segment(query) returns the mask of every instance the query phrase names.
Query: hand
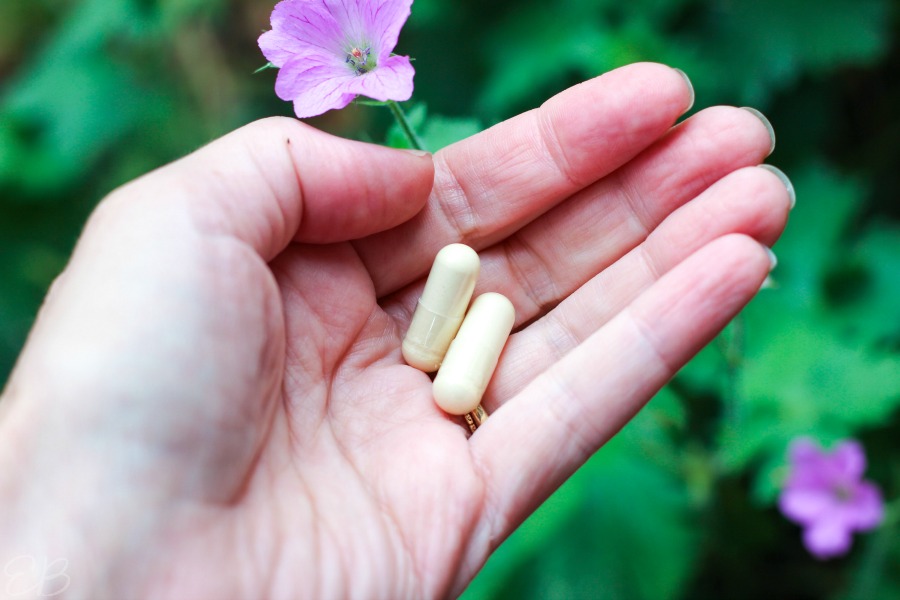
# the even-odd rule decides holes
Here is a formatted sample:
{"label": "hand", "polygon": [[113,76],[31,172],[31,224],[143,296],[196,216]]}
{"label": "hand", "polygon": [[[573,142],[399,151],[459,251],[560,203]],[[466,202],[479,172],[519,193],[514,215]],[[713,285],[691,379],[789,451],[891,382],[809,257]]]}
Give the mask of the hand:
{"label": "hand", "polygon": [[[16,555],[66,559],[70,597],[271,598],[310,597],[425,598],[457,595],[509,533],[611,436],[756,293],[771,267],[767,251],[785,226],[791,198],[780,178],[757,166],[773,144],[764,124],[748,111],[717,106],[672,127],[693,101],[690,88],[676,70],[639,63],[562,92],[544,105],[429,157],[335,138],[287,118],[258,121],[112,193],[93,214],[67,268],[51,290],[0,404],[0,567]],[[462,241],[479,250],[483,269],[475,292],[497,291],[512,299],[518,321],[483,403],[492,416],[475,434],[434,406],[428,376],[402,363],[400,343],[434,256],[443,245]]]}

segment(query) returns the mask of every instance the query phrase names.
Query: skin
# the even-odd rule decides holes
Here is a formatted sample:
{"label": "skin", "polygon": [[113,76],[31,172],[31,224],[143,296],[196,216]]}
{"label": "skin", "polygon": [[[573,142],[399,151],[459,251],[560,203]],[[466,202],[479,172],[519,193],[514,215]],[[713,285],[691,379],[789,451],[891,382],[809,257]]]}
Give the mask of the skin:
{"label": "skin", "polygon": [[[92,215],[65,271],[53,285],[0,402],[0,566],[22,556],[57,564],[44,593],[56,584],[70,598],[436,598],[459,595],[493,551],[536,507],[631,418],[655,392],[754,296],[772,266],[767,251],[785,226],[791,199],[779,177],[758,167],[773,144],[763,123],[748,111],[725,107],[708,108],[674,127],[693,99],[681,75],[662,65],[638,63],[575,86],[540,107],[430,156],[337,139],[288,118],[260,120],[111,193]],[[402,363],[400,344],[435,253],[452,241],[478,249],[483,265],[476,292],[499,291],[513,300],[518,321],[483,403],[492,415],[475,434],[434,406],[428,376]],[[17,570],[0,571],[0,596],[28,581]]]}

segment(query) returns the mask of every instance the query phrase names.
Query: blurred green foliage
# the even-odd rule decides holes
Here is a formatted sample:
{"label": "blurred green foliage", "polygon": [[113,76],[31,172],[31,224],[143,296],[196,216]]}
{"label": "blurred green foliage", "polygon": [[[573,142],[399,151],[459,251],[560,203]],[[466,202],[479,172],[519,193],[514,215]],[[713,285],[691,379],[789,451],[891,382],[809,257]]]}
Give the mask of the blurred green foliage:
{"label": "blurred green foliage", "polygon": [[[735,322],[501,547],[466,593],[465,598],[900,598],[900,428],[900,168],[900,37],[900,4],[886,0],[581,0],[496,2],[417,0],[397,51],[416,57],[416,98],[406,109],[433,150],[538,103],[562,88],[629,62],[651,59],[681,67],[694,80],[699,108],[720,103],[755,106],[768,114],[780,136],[772,161],[791,175],[799,198],[786,235],[774,248],[780,260],[772,282]],[[159,166],[252,119],[292,111],[273,95],[274,71],[251,75],[264,61],[254,40],[267,25],[272,0],[5,0],[0,7],[0,379],[6,379],[51,279],[62,269],[86,216],[100,198],[121,183]],[[785,472],[784,452],[789,440],[804,433],[825,442],[852,435],[861,439],[869,452],[871,476],[894,503],[892,520],[873,534],[859,536],[849,557],[818,564],[801,548],[799,530],[779,516],[772,504]],[[355,105],[310,121],[337,134],[403,145],[385,109]]]}

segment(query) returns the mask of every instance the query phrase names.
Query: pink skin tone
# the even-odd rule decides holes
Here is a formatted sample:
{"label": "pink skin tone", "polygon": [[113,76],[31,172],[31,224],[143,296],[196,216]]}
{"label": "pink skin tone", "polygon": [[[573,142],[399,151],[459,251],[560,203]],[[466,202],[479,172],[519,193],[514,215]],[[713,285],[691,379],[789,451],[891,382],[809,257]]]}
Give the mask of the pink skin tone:
{"label": "pink skin tone", "polygon": [[[66,269],[52,288],[0,403],[0,565],[19,555],[67,559],[70,598],[443,597],[460,593],[496,547],[753,297],[771,268],[767,251],[785,227],[791,199],[779,177],[760,167],[772,144],[764,124],[746,110],[707,108],[676,127],[693,94],[680,74],[662,65],[637,63],[566,90],[547,103],[430,157],[338,139],[286,118],[255,122],[110,194],[91,217]],[[450,242],[468,243],[482,254],[482,271],[475,294],[497,290],[513,300],[517,325],[483,402],[493,415],[474,435],[434,406],[428,376],[402,363],[400,343],[435,252]]]}

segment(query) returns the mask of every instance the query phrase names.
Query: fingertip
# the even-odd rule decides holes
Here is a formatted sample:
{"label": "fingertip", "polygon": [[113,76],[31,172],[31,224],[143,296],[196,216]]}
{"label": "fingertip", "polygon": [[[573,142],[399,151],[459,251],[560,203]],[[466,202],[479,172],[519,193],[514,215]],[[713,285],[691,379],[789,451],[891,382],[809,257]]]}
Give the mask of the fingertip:
{"label": "fingertip", "polygon": [[774,151],[776,146],[776,134],[773,126],[767,117],[760,111],[751,107],[740,107],[744,110],[755,116],[763,126],[765,129],[770,141],[767,156],[771,155]]}
{"label": "fingertip", "polygon": [[695,129],[701,126],[704,132],[698,134],[698,143],[706,143],[716,145],[727,143],[733,148],[741,150],[740,166],[758,165],[771,154],[775,143],[774,130],[768,120],[757,111],[732,106],[718,105],[702,109],[678,125],[679,129]]}
{"label": "fingertip", "polygon": [[[318,243],[356,239],[392,228],[412,218],[425,206],[434,181],[434,165],[432,155],[426,151],[397,149],[368,143],[341,139],[319,132],[320,143],[330,147],[328,165],[317,165],[319,172],[303,179],[304,205],[304,218],[295,238],[299,241]],[[305,149],[295,151],[300,178],[306,157],[298,155],[308,153]]]}
{"label": "fingertip", "polygon": [[[243,132],[254,149],[255,159],[268,174],[257,183],[263,191],[268,184],[286,220],[290,240],[313,243],[323,243],[350,240],[390,228],[412,217],[424,206],[433,181],[434,169],[430,153],[404,151],[368,143],[340,138],[288,117],[270,117],[246,126]],[[274,186],[267,182],[278,181]]]}
{"label": "fingertip", "polygon": [[744,233],[731,233],[711,242],[701,251],[707,256],[726,262],[727,266],[725,271],[734,282],[744,281],[748,290],[758,289],[766,277],[775,267],[777,263],[777,259],[769,246]]}
{"label": "fingertip", "polygon": [[778,263],[777,257],[773,250],[770,247],[763,245],[763,249],[766,253],[766,255],[769,261],[769,272],[775,269]]}
{"label": "fingertip", "polygon": [[[390,228],[412,217],[422,209],[430,192],[435,172],[430,154],[413,153],[335,137],[289,117],[270,117],[245,125],[176,162],[163,167],[118,189],[95,212],[114,213],[117,219],[144,225],[153,218],[165,231],[184,224],[200,235],[227,235],[248,244],[267,262],[279,253],[292,241],[319,243],[350,240]],[[92,221],[105,221],[98,216]]]}
{"label": "fingertip", "polygon": [[660,94],[666,94],[672,109],[676,111],[676,117],[686,113],[693,107],[695,100],[695,90],[691,80],[687,73],[679,68],[656,62],[640,62],[624,66],[609,73],[617,73],[629,77],[642,78],[657,89]]}
{"label": "fingertip", "polygon": [[418,157],[430,157],[433,155],[429,151],[420,149],[415,149],[409,148],[411,149],[403,149],[401,150],[413,156]]}
{"label": "fingertip", "polygon": [[676,117],[690,109],[694,100],[694,90],[689,78],[684,71],[661,63],[651,62],[637,62],[607,72],[584,83],[589,86],[599,85],[635,89],[636,99],[642,103],[658,102],[668,115],[673,113]]}
{"label": "fingertip", "polygon": [[[739,309],[755,295],[773,267],[769,251],[765,245],[745,233],[729,233],[712,240],[697,250],[661,277],[662,286],[675,290],[670,296],[674,299],[664,312],[677,312],[684,309],[679,304],[686,302],[699,320],[705,319],[712,315],[730,313]],[[645,300],[639,297],[637,304],[642,305]],[[658,306],[651,312],[659,312]]]}
{"label": "fingertip", "polygon": [[569,179],[579,184],[589,183],[619,167],[666,133],[691,104],[692,88],[676,70],[660,63],[636,63],[613,70],[561,92],[543,104],[541,110],[545,145],[563,167]]}
{"label": "fingertip", "polygon": [[676,68],[672,68],[683,80],[686,86],[687,95],[686,106],[684,110],[685,113],[689,111],[693,108],[695,101],[695,91],[692,83],[688,75],[683,70]]}
{"label": "fingertip", "polygon": [[786,174],[775,166],[767,164],[763,164],[758,167],[776,176],[785,189],[788,197],[788,207],[790,211],[796,206],[796,192],[792,182]]}
{"label": "fingertip", "polygon": [[657,349],[665,365],[675,371],[717,333],[758,293],[772,268],[771,258],[765,246],[746,234],[730,233],[711,241],[663,275],[650,289],[637,298],[629,310],[645,325],[647,331],[656,333]]}

